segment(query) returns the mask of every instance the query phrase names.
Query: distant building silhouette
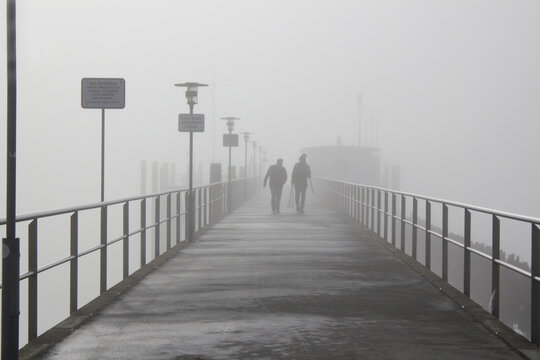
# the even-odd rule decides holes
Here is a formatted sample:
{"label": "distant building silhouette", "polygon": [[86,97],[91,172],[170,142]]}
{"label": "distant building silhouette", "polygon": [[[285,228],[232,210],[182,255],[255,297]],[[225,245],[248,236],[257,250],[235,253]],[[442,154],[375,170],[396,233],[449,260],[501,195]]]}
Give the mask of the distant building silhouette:
{"label": "distant building silhouette", "polygon": [[352,146],[323,146],[303,148],[301,152],[308,153],[310,157],[310,166],[314,169],[313,176],[320,177],[331,178],[368,185],[377,186],[381,186],[381,171],[380,158],[378,154],[379,148]]}

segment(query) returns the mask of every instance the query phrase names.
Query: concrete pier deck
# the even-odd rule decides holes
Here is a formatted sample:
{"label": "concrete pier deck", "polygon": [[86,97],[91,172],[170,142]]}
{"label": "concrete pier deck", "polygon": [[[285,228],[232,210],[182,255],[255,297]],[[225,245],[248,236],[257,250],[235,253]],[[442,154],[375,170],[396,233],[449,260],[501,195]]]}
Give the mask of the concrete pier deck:
{"label": "concrete pier deck", "polygon": [[99,359],[199,359],[203,360],[250,359],[473,359],[523,359],[516,352],[379,242],[369,237],[367,232],[352,224],[333,211],[308,203],[305,214],[298,214],[292,209],[283,209],[279,215],[271,214],[266,192],[234,212],[137,284],[75,330],[68,337],[37,358],[58,360]]}

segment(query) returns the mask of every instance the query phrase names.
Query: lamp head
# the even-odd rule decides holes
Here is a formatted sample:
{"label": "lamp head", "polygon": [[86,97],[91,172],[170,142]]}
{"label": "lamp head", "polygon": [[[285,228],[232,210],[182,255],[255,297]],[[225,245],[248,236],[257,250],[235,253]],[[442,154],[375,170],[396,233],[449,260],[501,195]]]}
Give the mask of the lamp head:
{"label": "lamp head", "polygon": [[229,131],[232,132],[234,129],[234,124],[235,120],[240,120],[240,118],[234,117],[224,117],[220,119],[222,119],[227,121],[227,126]]}
{"label": "lamp head", "polygon": [[187,101],[187,103],[191,106],[198,103],[198,87],[208,86],[207,84],[203,84],[195,82],[185,82],[187,83],[175,84],[175,86],[181,87],[185,87],[187,88],[185,93]]}

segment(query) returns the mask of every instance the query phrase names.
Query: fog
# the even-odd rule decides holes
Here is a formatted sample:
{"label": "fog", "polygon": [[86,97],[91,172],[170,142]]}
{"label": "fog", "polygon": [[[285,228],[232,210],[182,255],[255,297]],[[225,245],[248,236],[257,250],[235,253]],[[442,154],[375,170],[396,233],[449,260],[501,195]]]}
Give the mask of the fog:
{"label": "fog", "polygon": [[[195,168],[207,168],[212,161],[225,163],[228,153],[221,145],[221,134],[227,132],[223,116],[240,117],[235,131],[254,131],[253,137],[266,151],[269,164],[282,157],[289,172],[303,147],[334,144],[339,136],[344,145],[358,145],[358,94],[362,94],[362,145],[380,147],[381,164],[400,165],[402,190],[540,217],[540,173],[537,164],[540,105],[540,2],[534,1],[479,0],[471,1],[246,1],[109,0],[79,1],[67,0],[27,1],[18,2],[18,214],[99,201],[100,137],[100,110],[81,109],[81,79],[87,77],[120,77],[126,80],[126,109],[106,111],[106,200],[139,194],[140,185],[140,160],[175,163],[178,173],[187,168],[188,134],[178,132],[177,114],[189,111],[182,88],[173,87],[178,82],[195,81],[211,85],[200,90],[195,112],[206,114],[206,132],[195,135]],[[233,150],[233,164],[243,165],[244,149],[242,140],[239,148]],[[5,68],[5,37],[0,37],[1,65]],[[5,173],[2,169],[0,202],[5,204]],[[0,88],[0,107],[5,112],[5,86]],[[0,148],[5,148],[5,125],[0,128]],[[1,156],[0,168],[5,170],[5,156]],[[1,72],[1,83],[5,84],[5,72]],[[2,206],[0,217],[6,216]]]}

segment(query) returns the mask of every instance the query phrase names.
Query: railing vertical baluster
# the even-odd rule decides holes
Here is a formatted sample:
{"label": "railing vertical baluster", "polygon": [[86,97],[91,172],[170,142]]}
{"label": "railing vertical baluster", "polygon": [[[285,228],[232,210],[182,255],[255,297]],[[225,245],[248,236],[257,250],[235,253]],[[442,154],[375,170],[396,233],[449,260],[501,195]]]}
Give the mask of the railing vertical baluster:
{"label": "railing vertical baluster", "polygon": [[388,193],[385,189],[384,194],[384,235],[384,239],[387,243],[388,239]]}
{"label": "railing vertical baluster", "polygon": [[187,212],[189,211],[189,203],[188,196],[187,192],[184,192],[184,221],[185,239],[186,241],[190,241],[190,239],[188,237],[188,231],[189,233],[188,225],[187,221],[189,217]]}
{"label": "railing vertical baluster", "polygon": [[160,196],[158,195],[155,199],[155,204],[154,223],[155,227],[154,228],[154,254],[155,254],[154,258],[155,258],[159,257],[160,253],[160,200]]}
{"label": "railing vertical baluster", "polygon": [[371,229],[374,233],[375,229],[375,190],[373,189],[371,189],[370,203],[371,209]]}
{"label": "railing vertical baluster", "polygon": [[404,195],[402,195],[401,198],[401,240],[400,247],[402,252],[406,254],[406,247],[405,243],[406,237],[406,225],[405,221],[406,217],[406,199]]}
{"label": "railing vertical baluster", "polygon": [[140,211],[140,225],[141,229],[140,242],[140,261],[141,267],[145,265],[146,265],[146,210],[146,198],[145,198],[141,200]]}
{"label": "railing vertical baluster", "polygon": [[540,282],[536,279],[540,277],[540,230],[536,224],[532,224],[531,227],[531,270],[531,339],[534,344],[540,345]]}
{"label": "railing vertical baluster", "polygon": [[167,209],[166,207],[167,216],[167,220],[166,224],[167,228],[166,245],[167,250],[171,249],[172,228],[172,221],[171,217],[172,213],[172,199],[171,194],[168,194],[166,199],[167,203]]}
{"label": "railing vertical baluster", "polygon": [[[212,225],[214,223],[215,203],[214,199],[215,197],[215,185],[210,185],[210,195],[209,214],[209,221]],[[248,196],[247,191],[246,193],[246,202],[248,198]],[[246,189],[247,187],[247,179],[246,181]]]}
{"label": "railing vertical baluster", "polygon": [[442,207],[443,208],[442,223],[442,275],[442,279],[447,282],[448,280],[448,240],[447,242],[448,234],[448,206],[444,203]]}
{"label": "railing vertical baluster", "polygon": [[356,185],[355,188],[355,218],[356,222],[360,223],[361,221],[360,208],[361,204],[360,195],[360,190],[359,186]]}
{"label": "railing vertical baluster", "polygon": [[33,273],[28,279],[28,339],[31,341],[37,338],[38,306],[38,277],[37,273],[38,267],[37,239],[38,235],[37,233],[38,227],[37,218],[31,221],[28,227],[28,271]]}
{"label": "railing vertical baluster", "polygon": [[471,212],[467,209],[465,210],[464,229],[464,254],[463,285],[463,292],[465,295],[470,297],[470,291],[471,269],[471,255],[470,251],[471,243]]}
{"label": "railing vertical baluster", "polygon": [[[198,206],[198,230],[199,232],[202,228],[202,207],[203,209],[202,202],[202,188],[199,188],[198,191],[198,196],[197,200]],[[232,197],[231,200],[232,202]]]}
{"label": "railing vertical baluster", "polygon": [[492,217],[492,283],[490,305],[491,314],[497,318],[499,318],[500,290],[500,266],[497,262],[500,258],[500,222],[499,218],[495,214]]}
{"label": "railing vertical baluster", "polygon": [[181,193],[177,191],[176,196],[176,217],[175,215],[176,223],[176,244],[179,244],[181,241]]}
{"label": "railing vertical baluster", "polygon": [[417,260],[417,236],[418,216],[418,201],[416,197],[413,197],[413,214],[412,245],[412,255],[413,259]]}
{"label": "railing vertical baluster", "polygon": [[352,201],[352,185],[348,184],[347,185],[347,214],[348,216],[352,216],[353,212]]}
{"label": "railing vertical baluster", "polygon": [[381,194],[380,190],[377,190],[377,236],[380,237],[381,237]]}
{"label": "railing vertical baluster", "polygon": [[391,214],[392,225],[391,242],[393,246],[396,246],[396,218],[395,220],[396,212],[396,194],[394,193],[392,193],[392,216]]}
{"label": "railing vertical baluster", "polygon": [[76,211],[71,215],[70,220],[70,255],[72,258],[70,261],[70,314],[72,314],[78,310],[78,212]]}
{"label": "railing vertical baluster", "polygon": [[203,227],[206,227],[207,223],[207,219],[208,203],[208,192],[209,188],[207,187],[205,187],[203,193],[204,194],[203,201],[204,206],[203,209]]}
{"label": "railing vertical baluster", "polygon": [[430,202],[426,200],[425,207],[426,207],[426,211],[425,215],[426,219],[425,229],[425,264],[426,268],[431,269],[431,233],[430,235],[431,227],[431,204]]}
{"label": "railing vertical baluster", "polygon": [[100,292],[103,293],[107,290],[107,240],[108,233],[107,224],[107,206],[102,206],[100,216],[100,245],[102,246],[100,250]]}
{"label": "railing vertical baluster", "polygon": [[361,224],[365,226],[365,194],[364,187],[362,186],[360,187],[361,199],[360,207],[361,213]]}
{"label": "railing vertical baluster", "polygon": [[349,215],[353,220],[355,217],[355,212],[354,185],[350,184],[349,185]]}
{"label": "railing vertical baluster", "polygon": [[124,237],[122,241],[123,245],[123,279],[126,279],[129,275],[129,202],[125,202],[123,206],[123,235]]}

